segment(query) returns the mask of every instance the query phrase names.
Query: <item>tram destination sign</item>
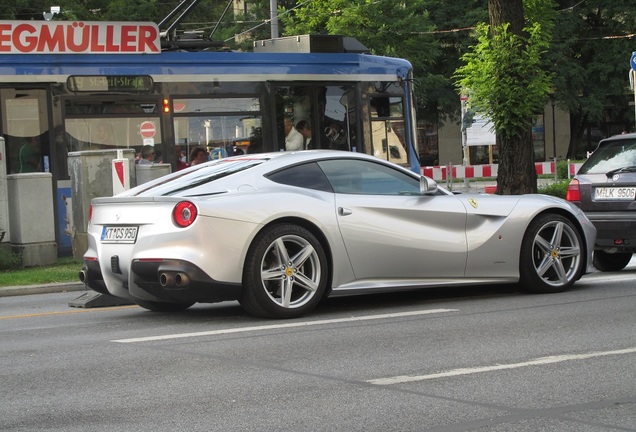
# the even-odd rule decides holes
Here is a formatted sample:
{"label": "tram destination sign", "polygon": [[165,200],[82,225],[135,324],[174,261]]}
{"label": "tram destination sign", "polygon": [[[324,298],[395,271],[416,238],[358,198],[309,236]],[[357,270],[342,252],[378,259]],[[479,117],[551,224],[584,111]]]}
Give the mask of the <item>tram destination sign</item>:
{"label": "tram destination sign", "polygon": [[148,92],[153,89],[154,83],[152,77],[146,75],[136,76],[82,76],[78,75],[68,77],[67,84],[69,90],[75,92]]}

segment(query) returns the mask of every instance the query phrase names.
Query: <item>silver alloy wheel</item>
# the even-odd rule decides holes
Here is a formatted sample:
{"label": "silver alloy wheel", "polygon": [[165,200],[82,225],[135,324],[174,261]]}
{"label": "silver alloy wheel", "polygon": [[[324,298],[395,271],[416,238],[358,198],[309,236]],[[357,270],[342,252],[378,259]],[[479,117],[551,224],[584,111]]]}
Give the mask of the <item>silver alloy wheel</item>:
{"label": "silver alloy wheel", "polygon": [[557,287],[566,285],[576,277],[580,264],[582,249],[579,238],[574,230],[569,224],[559,220],[548,222],[538,230],[534,239],[532,249],[533,265],[537,274],[546,284]]}
{"label": "silver alloy wheel", "polygon": [[314,296],[321,282],[321,266],[319,256],[311,243],[304,238],[296,235],[284,235],[274,240],[267,248],[261,263],[261,281],[267,295],[271,300],[279,306],[290,309],[301,307],[310,301]]}

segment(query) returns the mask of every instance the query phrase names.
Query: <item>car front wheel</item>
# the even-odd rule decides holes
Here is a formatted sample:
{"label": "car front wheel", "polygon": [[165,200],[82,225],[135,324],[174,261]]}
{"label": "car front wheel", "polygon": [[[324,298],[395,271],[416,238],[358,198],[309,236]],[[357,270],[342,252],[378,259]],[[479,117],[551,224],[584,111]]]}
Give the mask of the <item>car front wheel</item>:
{"label": "car front wheel", "polygon": [[593,266],[600,271],[605,272],[619,271],[625,268],[632,258],[632,252],[622,253],[609,253],[598,250],[594,252],[593,259]]}
{"label": "car front wheel", "polygon": [[571,287],[580,277],[584,270],[585,265],[584,248],[581,235],[573,223],[566,218],[556,214],[543,214],[534,219],[529,226],[522,242],[520,260],[520,285],[525,291],[537,293],[551,293],[563,291]]}
{"label": "car front wheel", "polygon": [[305,228],[292,224],[281,224],[267,228],[257,236],[249,250],[244,268],[243,279],[243,290],[240,303],[247,312],[257,316],[269,318],[294,318],[304,315],[315,307],[320,301],[325,291],[328,277],[326,256],[322,246],[315,236]]}

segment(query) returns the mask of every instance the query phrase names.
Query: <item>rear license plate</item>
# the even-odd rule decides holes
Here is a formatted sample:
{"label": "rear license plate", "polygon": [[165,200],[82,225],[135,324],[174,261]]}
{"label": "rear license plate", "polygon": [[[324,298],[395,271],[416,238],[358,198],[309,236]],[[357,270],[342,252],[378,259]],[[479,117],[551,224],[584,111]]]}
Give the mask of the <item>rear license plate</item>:
{"label": "rear license plate", "polygon": [[128,226],[112,227],[104,226],[102,231],[101,238],[101,243],[124,243],[131,244],[135,243],[138,231],[138,226]]}
{"label": "rear license plate", "polygon": [[595,200],[634,200],[636,196],[636,187],[597,187],[595,190]]}

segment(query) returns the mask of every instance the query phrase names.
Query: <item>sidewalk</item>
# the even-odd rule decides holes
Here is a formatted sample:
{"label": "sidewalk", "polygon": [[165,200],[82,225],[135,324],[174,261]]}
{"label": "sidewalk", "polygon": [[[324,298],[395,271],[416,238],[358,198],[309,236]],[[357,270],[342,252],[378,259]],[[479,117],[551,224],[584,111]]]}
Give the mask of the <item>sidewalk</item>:
{"label": "sidewalk", "polygon": [[17,286],[12,286],[0,287],[0,297],[18,296],[22,295],[41,294],[65,292],[78,291],[88,291],[83,282],[58,283],[37,285]]}

